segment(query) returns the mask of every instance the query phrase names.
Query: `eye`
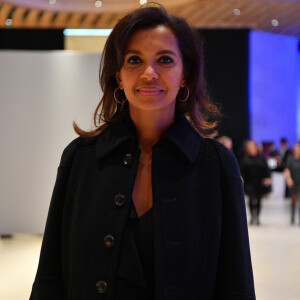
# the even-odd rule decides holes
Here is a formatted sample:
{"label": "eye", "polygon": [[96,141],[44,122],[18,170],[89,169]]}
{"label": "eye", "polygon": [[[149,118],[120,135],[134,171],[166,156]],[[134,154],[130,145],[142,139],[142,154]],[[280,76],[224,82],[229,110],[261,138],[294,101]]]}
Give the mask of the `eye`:
{"label": "eye", "polygon": [[162,55],[159,59],[159,62],[165,64],[169,64],[174,62],[174,59],[172,57],[164,55],[163,57]]}
{"label": "eye", "polygon": [[139,56],[131,56],[127,59],[127,63],[132,64],[137,64],[141,62],[141,60]]}

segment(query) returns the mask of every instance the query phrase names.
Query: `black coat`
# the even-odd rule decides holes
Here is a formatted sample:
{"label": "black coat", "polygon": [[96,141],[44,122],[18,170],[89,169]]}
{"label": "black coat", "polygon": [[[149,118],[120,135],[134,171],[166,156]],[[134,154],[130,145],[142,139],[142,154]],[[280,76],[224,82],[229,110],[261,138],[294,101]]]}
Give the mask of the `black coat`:
{"label": "black coat", "polygon": [[[185,118],[181,118],[172,125],[153,148],[152,165],[152,179],[154,215],[156,300],[255,299],[243,190],[239,169],[232,153],[215,140],[202,138],[192,127]],[[134,300],[134,291],[126,289],[120,278],[139,284],[140,279],[140,267],[129,237],[123,232],[132,203],[132,193],[140,152],[137,146],[134,127],[131,122],[123,122],[108,128],[97,137],[87,139],[77,138],[64,151],[62,157],[52,198],[45,231],[38,270],[31,294],[31,300],[76,300],[111,299]]]}

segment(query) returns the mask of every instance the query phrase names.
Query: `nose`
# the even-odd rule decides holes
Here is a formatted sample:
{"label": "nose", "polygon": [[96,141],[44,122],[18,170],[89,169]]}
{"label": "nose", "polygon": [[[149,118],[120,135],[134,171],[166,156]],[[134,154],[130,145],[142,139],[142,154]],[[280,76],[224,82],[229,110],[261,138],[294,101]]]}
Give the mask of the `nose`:
{"label": "nose", "polygon": [[158,75],[156,69],[155,71],[155,67],[151,64],[147,65],[144,71],[141,75],[141,78],[145,80],[149,81],[153,80],[158,79]]}

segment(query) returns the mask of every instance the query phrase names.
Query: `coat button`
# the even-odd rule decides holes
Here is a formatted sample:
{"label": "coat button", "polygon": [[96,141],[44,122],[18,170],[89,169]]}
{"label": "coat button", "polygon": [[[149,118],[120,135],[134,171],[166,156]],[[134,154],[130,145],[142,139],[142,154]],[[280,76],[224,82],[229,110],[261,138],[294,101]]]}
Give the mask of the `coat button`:
{"label": "coat button", "polygon": [[104,243],[105,247],[109,248],[113,246],[115,241],[114,237],[111,235],[106,235],[104,238]]}
{"label": "coat button", "polygon": [[126,200],[124,195],[122,194],[117,194],[114,198],[114,202],[117,207],[121,207],[125,204]]}
{"label": "coat button", "polygon": [[101,294],[106,292],[107,290],[107,282],[102,280],[103,281],[98,281],[96,284],[96,286],[98,293],[102,293]]}
{"label": "coat button", "polygon": [[127,155],[126,153],[123,159],[123,164],[127,166],[129,166],[132,162],[133,158],[132,160],[132,154],[128,153]]}

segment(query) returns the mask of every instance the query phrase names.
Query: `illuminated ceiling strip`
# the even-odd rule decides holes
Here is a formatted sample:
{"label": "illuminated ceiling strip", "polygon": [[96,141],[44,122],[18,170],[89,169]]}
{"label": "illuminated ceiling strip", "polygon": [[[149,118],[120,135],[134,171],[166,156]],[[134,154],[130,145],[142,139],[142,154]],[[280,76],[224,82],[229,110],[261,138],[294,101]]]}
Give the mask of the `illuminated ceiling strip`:
{"label": "illuminated ceiling strip", "polygon": [[109,36],[112,31],[112,29],[65,29],[62,33],[66,36]]}

